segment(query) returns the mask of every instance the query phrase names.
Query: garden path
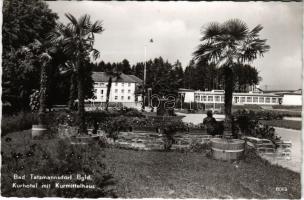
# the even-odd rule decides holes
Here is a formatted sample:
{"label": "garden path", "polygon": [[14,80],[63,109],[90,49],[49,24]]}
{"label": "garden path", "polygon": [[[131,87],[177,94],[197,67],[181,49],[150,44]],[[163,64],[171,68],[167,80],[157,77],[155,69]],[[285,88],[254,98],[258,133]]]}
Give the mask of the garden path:
{"label": "garden path", "polygon": [[300,173],[301,169],[302,147],[301,143],[301,131],[299,130],[287,129],[283,128],[275,127],[276,133],[284,140],[288,140],[292,142],[291,155],[291,159],[289,160],[283,159],[279,159],[275,157],[269,156],[264,156],[264,158],[265,158],[271,162],[271,163],[280,165],[281,166],[292,170]]}

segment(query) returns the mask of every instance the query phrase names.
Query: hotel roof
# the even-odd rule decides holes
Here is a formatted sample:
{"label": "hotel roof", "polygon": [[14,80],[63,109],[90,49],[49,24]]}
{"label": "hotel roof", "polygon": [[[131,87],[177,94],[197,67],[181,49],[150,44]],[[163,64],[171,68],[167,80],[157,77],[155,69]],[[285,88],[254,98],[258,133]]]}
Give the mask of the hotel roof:
{"label": "hotel roof", "polygon": [[[112,82],[116,82],[131,83],[137,83],[141,84],[143,81],[141,79],[134,75],[129,75],[122,73],[118,76],[112,76]],[[96,82],[108,82],[110,75],[104,72],[93,72],[92,77],[93,81]]]}

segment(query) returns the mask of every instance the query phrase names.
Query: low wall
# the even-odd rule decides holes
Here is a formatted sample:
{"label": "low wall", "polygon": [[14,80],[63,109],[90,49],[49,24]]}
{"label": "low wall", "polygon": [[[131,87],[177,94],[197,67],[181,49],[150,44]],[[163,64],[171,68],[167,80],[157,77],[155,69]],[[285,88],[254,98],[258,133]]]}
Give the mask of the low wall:
{"label": "low wall", "polygon": [[[136,131],[132,132],[121,132],[118,134],[118,138],[115,140],[114,145],[118,147],[131,149],[144,150],[164,150],[164,137],[162,134],[154,132],[140,131]],[[208,142],[212,137],[211,135],[203,134],[178,133],[172,138],[174,138],[174,142],[172,145],[171,149],[174,150],[189,150],[193,144],[202,144]]]}

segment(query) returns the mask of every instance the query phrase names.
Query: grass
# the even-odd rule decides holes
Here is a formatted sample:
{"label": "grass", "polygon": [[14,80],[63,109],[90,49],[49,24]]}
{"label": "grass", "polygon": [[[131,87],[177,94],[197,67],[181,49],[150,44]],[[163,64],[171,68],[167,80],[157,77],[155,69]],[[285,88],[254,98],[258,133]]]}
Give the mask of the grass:
{"label": "grass", "polygon": [[[114,176],[117,182],[115,189],[117,196],[121,198],[141,198],[145,197],[176,198],[276,198],[300,198],[300,174],[278,166],[274,166],[263,160],[255,156],[252,152],[248,152],[246,159],[234,163],[215,160],[208,158],[202,153],[159,152],[147,151],[138,151],[109,148],[104,148],[100,150],[105,154],[105,163],[107,168]],[[11,133],[2,138],[2,151],[8,151],[13,148],[15,150],[26,148],[26,144],[30,139],[30,130]],[[48,148],[55,148],[58,139],[40,141]],[[275,187],[287,187],[288,192],[277,192]],[[5,141],[6,137],[13,138],[9,146]]]}
{"label": "grass", "polygon": [[301,111],[302,110],[302,106],[294,106],[280,105],[273,105],[272,108],[275,109],[284,109],[288,110]]}
{"label": "grass", "polygon": [[301,130],[301,125],[302,121],[288,120],[261,120],[260,122],[266,125],[278,127],[290,129]]}

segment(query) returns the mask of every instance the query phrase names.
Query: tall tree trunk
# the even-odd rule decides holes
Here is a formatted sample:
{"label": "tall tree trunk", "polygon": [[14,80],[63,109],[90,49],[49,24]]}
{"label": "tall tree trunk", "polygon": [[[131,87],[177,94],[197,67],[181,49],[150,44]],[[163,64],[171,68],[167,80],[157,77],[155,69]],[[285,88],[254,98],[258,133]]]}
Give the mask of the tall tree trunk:
{"label": "tall tree trunk", "polygon": [[112,76],[110,76],[108,82],[107,88],[106,99],[105,110],[108,111],[109,102],[110,94],[112,83]]}
{"label": "tall tree trunk", "polygon": [[43,63],[42,65],[40,77],[40,96],[39,101],[40,105],[38,115],[38,120],[39,124],[44,124],[45,122],[45,117],[46,107],[47,93],[46,92],[47,88],[47,63]]}
{"label": "tall tree trunk", "polygon": [[87,133],[85,119],[85,113],[84,90],[84,79],[82,69],[81,62],[78,57],[77,63],[78,75],[77,79],[78,78],[78,109],[79,127],[79,133],[81,134],[85,134]]}
{"label": "tall tree trunk", "polygon": [[74,101],[76,98],[76,83],[75,85],[76,79],[75,81],[76,77],[76,75],[73,71],[70,78],[69,98],[68,106],[70,110],[72,110],[74,105]]}
{"label": "tall tree trunk", "polygon": [[231,111],[232,107],[233,89],[233,74],[232,70],[229,66],[225,66],[224,68],[225,72],[225,115],[226,121],[231,121]]}

